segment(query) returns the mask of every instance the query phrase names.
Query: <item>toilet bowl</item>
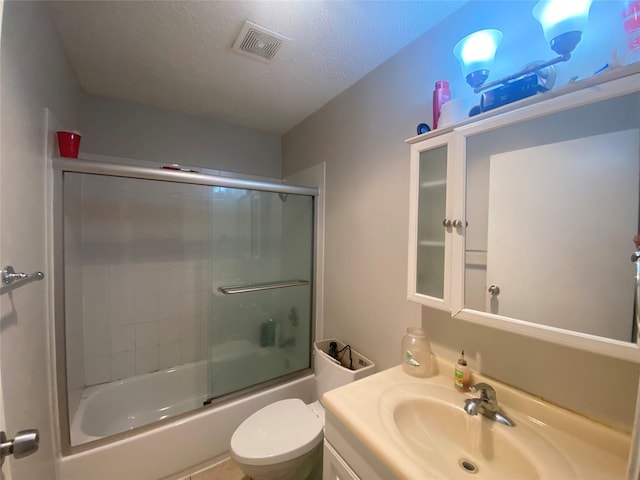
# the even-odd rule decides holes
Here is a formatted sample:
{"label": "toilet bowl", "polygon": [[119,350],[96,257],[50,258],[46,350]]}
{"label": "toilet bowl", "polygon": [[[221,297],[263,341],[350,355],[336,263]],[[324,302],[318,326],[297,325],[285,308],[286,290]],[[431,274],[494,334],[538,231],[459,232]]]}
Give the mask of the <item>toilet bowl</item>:
{"label": "toilet bowl", "polygon": [[[301,399],[293,398],[275,402],[259,410],[247,418],[236,430],[231,439],[231,456],[240,469],[253,480],[316,480],[321,478],[322,453],[322,445],[324,425],[324,409],[319,400],[307,405]],[[369,375],[374,372],[375,366],[371,361],[352,350],[350,360],[348,354],[341,357],[341,363],[337,362],[327,354],[331,343],[336,342],[338,351],[346,346],[333,338],[314,343],[314,373],[318,398],[325,392]]]}

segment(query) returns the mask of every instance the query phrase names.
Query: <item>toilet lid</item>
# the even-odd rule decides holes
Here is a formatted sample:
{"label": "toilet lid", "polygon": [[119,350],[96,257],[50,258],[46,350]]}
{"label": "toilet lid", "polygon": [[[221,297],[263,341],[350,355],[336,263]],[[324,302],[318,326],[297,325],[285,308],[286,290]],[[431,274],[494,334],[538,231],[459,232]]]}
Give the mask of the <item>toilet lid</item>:
{"label": "toilet lid", "polygon": [[285,461],[299,456],[312,450],[323,439],[323,426],[321,420],[299,399],[286,399],[269,405],[256,412],[245,420],[235,431],[231,440],[231,449],[237,460],[248,465],[265,465]]}

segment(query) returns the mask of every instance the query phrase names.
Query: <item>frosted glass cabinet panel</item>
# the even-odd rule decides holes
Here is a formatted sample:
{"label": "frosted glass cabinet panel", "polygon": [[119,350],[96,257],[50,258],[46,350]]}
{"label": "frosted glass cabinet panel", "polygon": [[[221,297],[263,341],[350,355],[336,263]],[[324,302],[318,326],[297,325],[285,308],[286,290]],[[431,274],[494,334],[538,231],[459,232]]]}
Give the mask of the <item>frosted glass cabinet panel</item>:
{"label": "frosted glass cabinet panel", "polygon": [[420,153],[418,215],[421,220],[418,226],[418,236],[416,288],[419,293],[438,298],[444,298],[445,231],[443,222],[446,217],[446,188],[447,146],[442,146],[434,149]]}
{"label": "frosted glass cabinet panel", "polygon": [[448,134],[412,146],[411,171],[412,184],[411,191],[411,216],[418,219],[410,233],[410,250],[416,258],[409,265],[409,299],[437,308],[449,310],[450,295],[449,280],[451,268],[451,250],[453,246],[453,236],[459,235],[462,223],[456,214],[455,199],[451,198],[451,177],[455,170],[451,154],[454,150],[453,135]]}

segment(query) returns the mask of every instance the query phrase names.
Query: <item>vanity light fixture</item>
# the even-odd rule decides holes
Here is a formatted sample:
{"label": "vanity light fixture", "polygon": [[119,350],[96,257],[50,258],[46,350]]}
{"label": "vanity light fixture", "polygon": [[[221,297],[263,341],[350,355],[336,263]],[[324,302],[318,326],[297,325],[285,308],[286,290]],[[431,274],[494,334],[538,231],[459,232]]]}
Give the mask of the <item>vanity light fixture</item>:
{"label": "vanity light fixture", "polygon": [[491,29],[485,29],[473,33],[465,37],[457,43],[453,50],[454,54],[458,59],[461,65],[462,71],[468,84],[475,89],[481,87],[488,78],[491,65],[493,62],[496,50],[502,41],[503,35],[499,30]]}
{"label": "vanity light fixture", "polygon": [[467,83],[478,93],[496,87],[495,89],[483,94],[481,98],[481,111],[486,111],[497,107],[547,90],[552,87],[555,76],[553,65],[570,60],[572,52],[580,41],[587,25],[588,13],[593,0],[541,0],[533,7],[532,14],[541,24],[545,38],[552,49],[558,56],[545,62],[533,62],[513,74],[504,77],[486,84],[496,50],[502,39],[502,32],[493,29],[481,30],[465,37],[455,45],[453,52],[458,59]]}

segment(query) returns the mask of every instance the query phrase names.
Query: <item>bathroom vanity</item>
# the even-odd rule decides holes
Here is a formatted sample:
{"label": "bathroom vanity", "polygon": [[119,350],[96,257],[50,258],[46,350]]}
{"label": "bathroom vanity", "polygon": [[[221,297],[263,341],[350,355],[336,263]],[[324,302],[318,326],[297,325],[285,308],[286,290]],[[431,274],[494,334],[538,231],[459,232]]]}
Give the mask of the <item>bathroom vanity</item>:
{"label": "bathroom vanity", "polygon": [[[408,300],[449,312],[452,317],[538,339],[638,363],[638,315],[634,308],[636,266],[630,260],[639,228],[640,182],[640,63],[603,73],[406,140],[411,145]],[[625,479],[631,444],[630,432],[619,431],[478,374],[473,375],[472,384],[484,382],[496,393],[498,411],[516,425],[508,426],[476,413],[478,404],[487,400],[453,389],[453,365],[437,357],[429,378],[410,377],[398,366],[325,394],[324,480],[375,479],[484,478],[512,478],[567,479]]]}
{"label": "bathroom vanity", "polygon": [[326,393],[323,398],[326,411],[323,480],[366,480],[459,478],[496,479],[522,478],[535,479],[625,479],[631,438],[628,433],[620,432],[488,378],[474,374],[472,384],[483,382],[495,389],[499,410],[516,424],[510,427],[481,415],[470,416],[463,408],[466,400],[479,397],[475,394],[458,392],[453,386],[453,365],[435,356],[431,376],[427,378],[411,377],[398,366]]}
{"label": "bathroom vanity", "polygon": [[407,140],[411,147],[410,219],[408,277],[408,297],[411,301],[450,312],[452,317],[634,362],[640,361],[634,303],[636,266],[629,260],[634,250],[633,236],[638,233],[640,168],[640,65],[636,64],[591,77]]}

